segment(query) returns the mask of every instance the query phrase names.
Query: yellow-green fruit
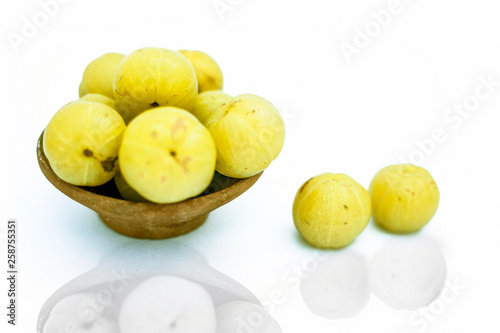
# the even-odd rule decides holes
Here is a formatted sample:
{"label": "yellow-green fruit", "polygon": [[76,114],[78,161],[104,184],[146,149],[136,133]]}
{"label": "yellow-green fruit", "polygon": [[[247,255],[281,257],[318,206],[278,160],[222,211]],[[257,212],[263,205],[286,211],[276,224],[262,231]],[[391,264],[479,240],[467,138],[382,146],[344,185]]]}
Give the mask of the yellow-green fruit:
{"label": "yellow-green fruit", "polygon": [[235,178],[244,178],[252,176],[266,169],[278,155],[283,147],[285,136],[285,129],[283,120],[277,109],[268,101],[261,97],[250,94],[241,94],[222,104],[212,112],[206,122],[206,126],[212,134],[217,148],[217,163],[216,170],[224,175]]}
{"label": "yellow-green fruit", "polygon": [[160,107],[144,112],[131,121],[124,133],[119,155],[120,171],[128,184],[147,200],[158,203],[171,203],[181,201],[195,196],[203,192],[209,185],[214,175],[215,170],[216,150],[214,142],[209,132],[191,113],[176,107]]}
{"label": "yellow-green fruit", "polygon": [[80,98],[80,100],[88,101],[92,102],[96,102],[104,104],[114,109],[115,109],[115,103],[114,99],[111,98],[101,94],[93,93],[89,93]]}
{"label": "yellow-green fruit", "polygon": [[210,56],[206,53],[201,51],[195,50],[179,50],[178,52],[182,54],[187,58],[194,68],[197,77],[198,83],[198,92],[200,93],[205,91],[216,90],[223,90],[223,75],[221,70],[217,62]]}
{"label": "yellow-green fruit", "polygon": [[402,164],[388,166],[382,169],[374,176],[369,189],[371,197],[374,221],[388,231],[399,233],[407,233],[417,231],[427,224],[432,218],[437,210],[439,202],[439,191],[437,185],[429,172],[423,168],[409,164]]}
{"label": "yellow-green fruit", "polygon": [[129,185],[121,174],[122,173],[118,170],[115,175],[114,177],[114,181],[117,188],[121,196],[126,200],[136,202],[147,202],[147,200],[138,193]]}
{"label": "yellow-green fruit", "polygon": [[124,59],[125,55],[117,53],[107,53],[92,61],[85,69],[79,89],[79,97],[82,97],[87,94],[92,93],[96,93],[104,95],[110,98],[114,98],[113,87],[114,75],[119,63]]}
{"label": "yellow-green fruit", "polygon": [[186,58],[178,52],[162,48],[149,47],[136,50],[126,57],[117,68],[114,81],[114,93],[117,111],[121,113],[127,124],[142,111],[159,106],[175,106],[187,110],[191,110],[197,96],[197,81],[195,72],[192,66]]}
{"label": "yellow-green fruit", "polygon": [[74,185],[85,186],[96,186],[104,184],[113,178],[116,172],[118,153],[123,133],[126,126],[120,115],[113,109],[101,103],[84,101],[76,101],[65,106],[58,111],[50,121],[44,132],[43,143],[44,152],[54,172],[63,180]]}
{"label": "yellow-green fruit", "polygon": [[303,184],[296,194],[293,205],[293,220],[298,231],[311,245],[321,248],[341,248],[351,243],[366,227],[369,221],[371,212],[370,203],[370,197],[367,190],[350,177],[344,174],[323,173],[310,179]]}
{"label": "yellow-green fruit", "polygon": [[193,108],[190,113],[194,114],[204,125],[216,108],[217,108],[223,103],[228,101],[233,97],[220,90],[211,90],[199,94],[196,100]]}

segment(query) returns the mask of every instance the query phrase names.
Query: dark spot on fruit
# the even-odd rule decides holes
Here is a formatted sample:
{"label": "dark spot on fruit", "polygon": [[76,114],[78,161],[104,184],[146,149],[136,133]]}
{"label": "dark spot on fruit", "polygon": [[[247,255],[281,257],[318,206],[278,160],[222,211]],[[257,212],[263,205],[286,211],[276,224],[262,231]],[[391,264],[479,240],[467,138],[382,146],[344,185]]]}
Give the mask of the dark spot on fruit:
{"label": "dark spot on fruit", "polygon": [[221,106],[225,106],[226,104],[227,103],[222,103]]}
{"label": "dark spot on fruit", "polygon": [[308,225],[310,225],[310,223],[306,220],[304,220],[304,223]]}
{"label": "dark spot on fruit", "polygon": [[344,225],[347,225],[347,222],[344,222]]}
{"label": "dark spot on fruit", "polygon": [[401,201],[401,197],[398,196],[398,200]]}
{"label": "dark spot on fruit", "polygon": [[300,194],[303,190],[307,185],[310,181],[312,179],[307,180],[300,188],[299,191]]}
{"label": "dark spot on fruit", "polygon": [[155,139],[157,138],[157,133],[158,132],[154,131],[152,132],[151,133],[151,137]]}
{"label": "dark spot on fruit", "polygon": [[85,156],[89,157],[93,157],[93,152],[89,149],[88,148],[84,150],[83,153]]}
{"label": "dark spot on fruit", "polygon": [[348,206],[347,205],[343,205],[344,209],[348,209]]}
{"label": "dark spot on fruit", "polygon": [[171,152],[169,152],[171,156],[175,158],[177,155],[176,151],[172,150],[169,151]]}
{"label": "dark spot on fruit", "polygon": [[101,161],[101,164],[103,168],[106,172],[111,172],[114,170],[115,164],[116,161],[118,157],[110,157],[103,161]]}
{"label": "dark spot on fruit", "polygon": [[255,113],[256,111],[257,110],[252,110],[252,113]]}
{"label": "dark spot on fruit", "polygon": [[160,105],[156,102],[153,103],[149,105],[152,107],[157,107]]}

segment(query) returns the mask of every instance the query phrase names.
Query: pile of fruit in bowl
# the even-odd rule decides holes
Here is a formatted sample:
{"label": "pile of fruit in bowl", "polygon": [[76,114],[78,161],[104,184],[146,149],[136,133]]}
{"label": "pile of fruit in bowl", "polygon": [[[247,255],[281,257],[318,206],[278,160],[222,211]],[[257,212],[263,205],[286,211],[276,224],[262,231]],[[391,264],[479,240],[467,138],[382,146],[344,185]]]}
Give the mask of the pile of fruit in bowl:
{"label": "pile of fruit in bowl", "polygon": [[[79,89],[80,99],[66,104],[54,114],[39,139],[38,154],[40,166],[46,177],[62,192],[97,212],[112,229],[130,236],[145,238],[166,238],[187,232],[202,224],[209,212],[232,200],[251,186],[278,155],[284,143],[285,131],[283,119],[271,102],[257,95],[245,93],[233,97],[224,91],[222,70],[214,59],[202,51],[173,50],[154,47],[140,48],[127,55],[107,53],[91,62],[85,70]],[[176,228],[157,232],[165,220],[171,221]],[[124,219],[129,219],[127,228],[123,229]],[[196,219],[192,228],[185,223]]]}

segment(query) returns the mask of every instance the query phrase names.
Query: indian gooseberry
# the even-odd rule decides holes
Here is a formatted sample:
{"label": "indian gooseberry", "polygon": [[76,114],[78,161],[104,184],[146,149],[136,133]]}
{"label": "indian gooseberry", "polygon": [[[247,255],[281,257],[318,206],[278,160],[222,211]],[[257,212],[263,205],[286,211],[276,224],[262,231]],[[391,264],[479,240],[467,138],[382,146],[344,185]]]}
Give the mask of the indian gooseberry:
{"label": "indian gooseberry", "polygon": [[66,105],[56,112],[45,129],[43,139],[43,150],[54,172],[63,180],[74,185],[85,186],[96,186],[104,184],[113,178],[116,172],[118,153],[123,133],[126,126],[120,115],[113,109],[105,104],[80,100]]}
{"label": "indian gooseberry", "polygon": [[163,48],[148,47],[137,50],[126,56],[119,65],[116,71],[114,79],[114,97],[116,101],[116,109],[123,117],[127,124],[136,116],[145,110],[160,106],[175,106],[190,111],[198,93],[196,74],[192,66],[186,58],[178,52]]}
{"label": "indian gooseberry", "polygon": [[266,169],[278,155],[283,147],[285,135],[285,129],[283,120],[277,109],[268,101],[261,97],[251,94],[241,94],[222,104],[213,111],[206,121],[206,125],[213,137],[217,148],[217,161],[216,170],[226,176],[236,178],[244,178],[252,176]]}
{"label": "indian gooseberry", "polygon": [[181,201],[199,195],[209,186],[215,172],[216,150],[214,142],[208,130],[190,113],[179,108],[171,107],[159,107],[147,111],[139,115],[129,124],[124,132],[123,138],[119,153],[119,161],[120,171],[127,183],[144,198],[155,203],[171,203]]}
{"label": "indian gooseberry", "polygon": [[215,90],[223,90],[223,74],[218,64],[211,56],[206,53],[202,51],[196,50],[179,50],[178,52],[185,56],[189,61],[192,65],[196,73],[198,84],[198,92],[201,93],[206,91]]}
{"label": "indian gooseberry", "polygon": [[293,205],[293,220],[297,229],[307,242],[318,248],[341,248],[351,243],[366,227],[370,218],[370,198],[367,190],[348,175],[342,174],[323,173],[307,180],[299,189],[296,194]]}
{"label": "indian gooseberry", "polygon": [[104,95],[110,98],[114,98],[113,88],[113,84],[115,72],[118,65],[125,57],[125,55],[118,53],[106,53],[92,61],[85,69],[79,89],[79,97],[82,97],[90,93],[96,93]]}
{"label": "indian gooseberry", "polygon": [[389,231],[397,233],[408,233],[417,231],[426,225],[432,218],[437,210],[439,203],[439,190],[436,183],[431,175],[426,169],[410,164],[401,164],[397,165],[390,165],[380,170],[374,177],[371,182],[369,190],[370,191],[374,221],[383,228]]}

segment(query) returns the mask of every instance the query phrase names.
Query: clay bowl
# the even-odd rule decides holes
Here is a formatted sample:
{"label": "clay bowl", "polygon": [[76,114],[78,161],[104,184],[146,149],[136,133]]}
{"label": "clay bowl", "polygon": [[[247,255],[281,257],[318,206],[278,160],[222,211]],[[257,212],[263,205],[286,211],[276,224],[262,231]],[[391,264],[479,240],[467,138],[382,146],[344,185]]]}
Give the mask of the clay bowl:
{"label": "clay bowl", "polygon": [[43,131],[39,138],[37,146],[38,163],[45,177],[59,190],[72,199],[97,212],[101,220],[112,229],[121,234],[135,238],[156,239],[170,238],[190,232],[204,223],[210,212],[232,201],[251,187],[261,176],[262,172],[249,178],[239,179],[231,178],[217,174],[209,187],[199,196],[177,203],[169,204],[139,203],[127,201],[122,198],[117,190],[113,180],[103,185],[95,187],[82,187],[69,184],[58,177],[51,168],[49,163],[43,151]]}

